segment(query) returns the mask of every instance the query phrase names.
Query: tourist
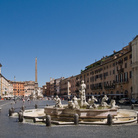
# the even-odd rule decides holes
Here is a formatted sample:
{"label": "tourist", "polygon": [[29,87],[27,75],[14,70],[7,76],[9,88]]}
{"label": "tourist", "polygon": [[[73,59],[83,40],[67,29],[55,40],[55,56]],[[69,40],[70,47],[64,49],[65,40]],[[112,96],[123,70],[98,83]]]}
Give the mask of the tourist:
{"label": "tourist", "polygon": [[25,100],[23,97],[23,102],[24,104]]}

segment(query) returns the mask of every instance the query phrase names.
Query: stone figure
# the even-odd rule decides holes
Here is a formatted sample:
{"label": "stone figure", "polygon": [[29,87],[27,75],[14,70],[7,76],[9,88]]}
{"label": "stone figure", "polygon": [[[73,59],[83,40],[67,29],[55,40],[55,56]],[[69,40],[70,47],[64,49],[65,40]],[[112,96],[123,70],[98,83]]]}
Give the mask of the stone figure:
{"label": "stone figure", "polygon": [[79,91],[80,97],[80,107],[84,107],[85,105],[85,108],[88,104],[86,101],[85,91],[86,87],[86,85],[85,85],[83,80],[82,79],[81,86],[81,87]]}
{"label": "stone figure", "polygon": [[31,93],[30,98],[31,99],[36,99],[43,98],[43,96],[40,88],[35,90]]}
{"label": "stone figure", "polygon": [[114,104],[116,104],[115,100],[112,99],[110,103],[111,108],[113,108],[117,106]]}
{"label": "stone figure", "polygon": [[104,106],[108,106],[109,105],[105,102],[109,99],[108,98],[106,94],[102,99],[101,104],[101,106],[106,107]]}
{"label": "stone figure", "polygon": [[96,108],[98,106],[94,103],[98,101],[97,100],[93,95],[92,98],[89,99],[88,102],[90,108]]}
{"label": "stone figure", "polygon": [[60,108],[62,108],[63,107],[61,101],[61,100],[57,95],[56,98],[53,99],[56,101],[55,107]]}
{"label": "stone figure", "polygon": [[36,99],[36,94],[35,89],[32,93],[31,91],[30,99]]}
{"label": "stone figure", "polygon": [[75,109],[75,105],[72,100],[70,101],[68,101],[68,108],[73,109]]}
{"label": "stone figure", "polygon": [[36,93],[37,99],[42,98],[43,98],[42,92],[41,92],[40,88],[36,90],[38,91]]}
{"label": "stone figure", "polygon": [[78,102],[78,100],[76,96],[75,95],[73,99],[75,106],[75,108],[78,109],[80,108]]}

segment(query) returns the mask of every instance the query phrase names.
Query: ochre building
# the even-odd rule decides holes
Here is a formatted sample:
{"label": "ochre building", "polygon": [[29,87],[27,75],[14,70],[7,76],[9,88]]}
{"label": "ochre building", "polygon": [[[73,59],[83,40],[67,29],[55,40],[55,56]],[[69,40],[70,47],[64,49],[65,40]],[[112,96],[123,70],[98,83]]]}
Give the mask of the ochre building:
{"label": "ochre building", "polygon": [[20,82],[14,81],[13,84],[13,95],[16,96],[24,96],[25,92],[24,94],[24,82]]}

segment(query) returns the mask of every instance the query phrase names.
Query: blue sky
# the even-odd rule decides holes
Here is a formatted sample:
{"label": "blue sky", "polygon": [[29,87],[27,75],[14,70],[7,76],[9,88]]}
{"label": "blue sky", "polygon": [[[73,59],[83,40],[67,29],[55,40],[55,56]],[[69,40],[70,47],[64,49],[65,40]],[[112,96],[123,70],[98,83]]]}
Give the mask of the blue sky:
{"label": "blue sky", "polygon": [[6,78],[10,80],[14,80],[14,76],[16,76],[16,81],[24,81],[35,80],[35,57],[37,57],[38,65],[38,80],[39,86],[43,85],[52,78],[67,77],[79,74],[81,70],[86,66],[100,59],[104,56],[112,54],[114,50],[119,51],[130,42],[138,33],[138,17],[137,19],[138,12],[137,8],[138,4],[138,0],[0,0],[0,62],[3,66],[2,69],[2,73]]}

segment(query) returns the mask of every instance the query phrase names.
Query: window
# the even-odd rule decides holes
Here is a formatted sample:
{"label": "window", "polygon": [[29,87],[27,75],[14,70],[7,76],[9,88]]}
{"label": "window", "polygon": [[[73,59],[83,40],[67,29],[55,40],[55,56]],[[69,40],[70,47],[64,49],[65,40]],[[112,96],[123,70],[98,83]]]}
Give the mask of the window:
{"label": "window", "polygon": [[126,71],[124,74],[124,80],[125,82],[128,81],[128,73]]}
{"label": "window", "polygon": [[94,80],[94,76],[90,78],[90,82],[93,82]]}
{"label": "window", "polygon": [[129,77],[132,78],[132,71],[129,72]]}
{"label": "window", "polygon": [[120,81],[119,80],[119,78],[117,74],[116,76],[116,82]]}
{"label": "window", "polygon": [[125,56],[124,61],[127,61],[128,57],[126,57]]}
{"label": "window", "polygon": [[113,74],[115,74],[115,70],[113,70]]}
{"label": "window", "polygon": [[107,75],[108,77],[108,72],[107,72],[105,73],[104,74],[104,78],[105,80]]}
{"label": "window", "polygon": [[121,74],[120,77],[120,82],[123,82],[123,74]]}
{"label": "window", "polygon": [[132,54],[130,54],[129,56],[130,60],[132,58]]}
{"label": "window", "polygon": [[91,91],[94,87],[94,84],[92,84],[90,85]]}
{"label": "window", "polygon": [[125,68],[127,68],[127,63],[125,63]]}

